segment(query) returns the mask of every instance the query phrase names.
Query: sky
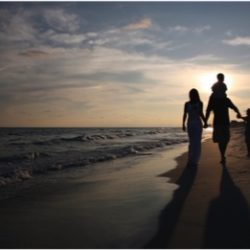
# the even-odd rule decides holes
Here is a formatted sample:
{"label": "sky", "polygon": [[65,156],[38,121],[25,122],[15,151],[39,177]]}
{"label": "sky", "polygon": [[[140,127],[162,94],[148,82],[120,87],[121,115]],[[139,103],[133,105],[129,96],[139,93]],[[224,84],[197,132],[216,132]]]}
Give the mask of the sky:
{"label": "sky", "polygon": [[[0,2],[0,126],[57,127],[120,127],[181,126],[183,106],[188,99],[188,93],[191,88],[198,88],[205,110],[212,86],[216,79],[216,74],[221,72],[225,74],[225,82],[228,87],[227,94],[244,115],[249,107],[250,90],[249,86],[250,80],[250,2],[48,2]],[[235,115],[231,114],[233,120]]]}

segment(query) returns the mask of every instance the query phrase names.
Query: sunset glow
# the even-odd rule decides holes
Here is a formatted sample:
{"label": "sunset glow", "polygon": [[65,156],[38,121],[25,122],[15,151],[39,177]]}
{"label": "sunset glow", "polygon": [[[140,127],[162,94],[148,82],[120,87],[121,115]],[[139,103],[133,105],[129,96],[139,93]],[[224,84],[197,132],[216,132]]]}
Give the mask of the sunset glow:
{"label": "sunset glow", "polygon": [[[201,75],[199,78],[201,86],[200,87],[201,91],[208,93],[211,93],[211,88],[214,83],[217,82],[217,78],[216,77],[219,72],[209,72],[211,73],[206,73]],[[233,85],[233,78],[232,76],[228,74],[223,74],[225,75],[225,79],[224,81],[226,84],[228,89],[231,89]]]}
{"label": "sunset glow", "polygon": [[184,103],[187,99],[189,90],[193,87],[198,88],[205,105],[211,91],[211,86],[216,80],[216,74],[220,72],[225,73],[225,82],[228,87],[227,93],[243,111],[249,108],[250,90],[249,86],[250,72],[249,67],[250,49],[249,15],[250,2],[71,2],[67,3],[61,2],[0,2],[0,50],[1,54],[0,65],[0,126],[81,126],[85,127],[120,126],[179,126]]}

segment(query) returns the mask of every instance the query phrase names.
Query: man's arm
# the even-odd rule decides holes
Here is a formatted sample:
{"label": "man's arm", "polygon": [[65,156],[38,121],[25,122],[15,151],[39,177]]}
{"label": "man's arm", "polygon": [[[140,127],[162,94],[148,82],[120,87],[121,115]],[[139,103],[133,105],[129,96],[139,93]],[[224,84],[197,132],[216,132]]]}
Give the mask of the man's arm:
{"label": "man's arm", "polygon": [[239,110],[228,97],[227,99],[228,103],[228,107],[234,110],[237,114],[237,118],[241,118],[242,116]]}
{"label": "man's arm", "polygon": [[206,109],[208,110],[206,110],[205,123],[207,127],[209,117],[210,117],[211,110]]}

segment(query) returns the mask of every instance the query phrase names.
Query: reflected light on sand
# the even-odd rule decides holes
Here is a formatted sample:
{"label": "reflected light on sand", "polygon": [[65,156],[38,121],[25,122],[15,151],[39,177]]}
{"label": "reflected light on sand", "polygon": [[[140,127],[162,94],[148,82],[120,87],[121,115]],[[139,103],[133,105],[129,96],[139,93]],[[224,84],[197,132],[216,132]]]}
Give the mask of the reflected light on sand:
{"label": "reflected light on sand", "polygon": [[213,127],[209,126],[209,127],[205,129],[206,132],[211,133],[213,132]]}

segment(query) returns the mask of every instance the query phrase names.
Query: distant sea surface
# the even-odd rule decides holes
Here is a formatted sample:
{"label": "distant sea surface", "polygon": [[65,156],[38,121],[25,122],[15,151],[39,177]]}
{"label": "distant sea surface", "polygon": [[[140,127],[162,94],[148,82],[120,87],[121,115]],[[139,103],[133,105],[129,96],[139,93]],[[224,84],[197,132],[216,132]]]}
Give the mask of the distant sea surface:
{"label": "distant sea surface", "polygon": [[52,170],[59,170],[67,168],[91,166],[93,163],[113,160],[124,157],[130,157],[136,155],[149,154],[155,150],[170,148],[174,146],[188,141],[187,134],[183,132],[180,128],[168,127],[164,128],[0,128],[0,187],[12,182],[28,179],[37,174],[41,173],[45,174]]}

